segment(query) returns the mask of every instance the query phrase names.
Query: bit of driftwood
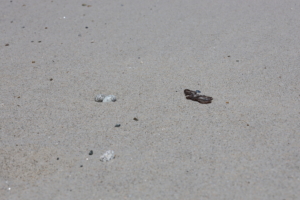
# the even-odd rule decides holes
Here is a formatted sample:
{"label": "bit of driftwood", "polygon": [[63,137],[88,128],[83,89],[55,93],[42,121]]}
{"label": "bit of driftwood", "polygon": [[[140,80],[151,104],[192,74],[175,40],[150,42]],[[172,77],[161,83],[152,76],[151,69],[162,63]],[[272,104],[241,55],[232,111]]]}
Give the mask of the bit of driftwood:
{"label": "bit of driftwood", "polygon": [[212,103],[210,102],[214,99],[213,98],[208,96],[196,94],[198,93],[196,91],[188,90],[190,89],[186,89],[185,88],[184,93],[186,97],[186,99],[190,99],[191,100],[196,101],[202,104],[207,104]]}

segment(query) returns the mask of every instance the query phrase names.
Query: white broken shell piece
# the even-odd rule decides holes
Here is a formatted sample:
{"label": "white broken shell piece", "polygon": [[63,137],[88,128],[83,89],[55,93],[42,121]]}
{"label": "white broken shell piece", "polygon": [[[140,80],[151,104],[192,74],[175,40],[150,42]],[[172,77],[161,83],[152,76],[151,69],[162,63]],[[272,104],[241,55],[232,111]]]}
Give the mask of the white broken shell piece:
{"label": "white broken shell piece", "polygon": [[115,102],[116,101],[116,97],[113,95],[110,95],[106,96],[103,100],[103,102]]}
{"label": "white broken shell piece", "polygon": [[100,94],[96,96],[95,99],[96,102],[102,102],[104,100],[105,96],[106,95]]}
{"label": "white broken shell piece", "polygon": [[106,151],[100,158],[100,161],[105,162],[109,161],[115,158],[115,156],[114,151],[110,150]]}

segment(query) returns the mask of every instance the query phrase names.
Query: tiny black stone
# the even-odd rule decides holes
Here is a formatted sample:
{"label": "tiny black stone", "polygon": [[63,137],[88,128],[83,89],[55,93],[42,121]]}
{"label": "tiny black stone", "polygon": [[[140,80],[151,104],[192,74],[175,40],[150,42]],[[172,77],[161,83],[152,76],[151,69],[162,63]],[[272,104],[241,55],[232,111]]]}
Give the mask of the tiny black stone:
{"label": "tiny black stone", "polygon": [[87,25],[85,28],[88,29]]}
{"label": "tiny black stone", "polygon": [[138,121],[138,119],[137,118],[133,118],[133,120]]}
{"label": "tiny black stone", "polygon": [[236,62],[239,62],[239,60],[236,60]]}
{"label": "tiny black stone", "polygon": [[50,81],[54,80],[52,79],[54,78],[50,78]]}
{"label": "tiny black stone", "polygon": [[41,41],[38,41],[38,43],[41,43]]}
{"label": "tiny black stone", "polygon": [[115,127],[120,127],[122,125],[120,124],[116,124]]}
{"label": "tiny black stone", "polygon": [[59,157],[56,159],[59,160]]}
{"label": "tiny black stone", "polygon": [[83,167],[83,165],[80,165],[80,167]]}
{"label": "tiny black stone", "polygon": [[89,153],[89,155],[93,155],[93,151],[91,150]]}

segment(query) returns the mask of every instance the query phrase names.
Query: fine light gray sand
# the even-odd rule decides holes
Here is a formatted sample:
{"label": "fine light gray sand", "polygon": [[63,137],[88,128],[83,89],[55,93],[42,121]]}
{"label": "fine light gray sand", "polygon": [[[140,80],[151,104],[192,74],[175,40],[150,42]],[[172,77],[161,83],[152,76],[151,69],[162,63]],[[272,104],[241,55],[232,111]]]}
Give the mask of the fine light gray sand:
{"label": "fine light gray sand", "polygon": [[[263,0],[259,1],[219,0],[155,0],[151,1],[125,0],[6,0],[1,2],[0,11],[0,155],[0,200],[26,199],[85,200],[128,199],[241,199],[248,200],[259,199],[300,200],[300,0]],[[185,99],[183,89],[199,90],[204,94],[214,98],[211,104],[201,104]],[[118,97],[115,103],[97,103],[93,98],[99,93]],[[100,158],[108,149],[115,152],[115,159],[105,162],[100,162]]]}

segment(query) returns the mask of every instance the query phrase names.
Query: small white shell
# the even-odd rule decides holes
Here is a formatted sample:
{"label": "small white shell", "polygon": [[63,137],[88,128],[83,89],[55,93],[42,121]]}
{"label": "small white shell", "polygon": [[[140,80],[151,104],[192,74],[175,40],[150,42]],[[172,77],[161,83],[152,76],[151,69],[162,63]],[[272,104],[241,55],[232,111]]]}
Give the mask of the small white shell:
{"label": "small white shell", "polygon": [[106,151],[100,158],[100,161],[105,162],[109,161],[115,158],[115,156],[114,151],[110,150]]}
{"label": "small white shell", "polygon": [[101,94],[100,94],[96,96],[95,99],[96,102],[101,102],[105,99],[105,95]]}
{"label": "small white shell", "polygon": [[113,95],[110,95],[106,96],[103,100],[103,102],[115,102],[116,101],[116,97]]}

